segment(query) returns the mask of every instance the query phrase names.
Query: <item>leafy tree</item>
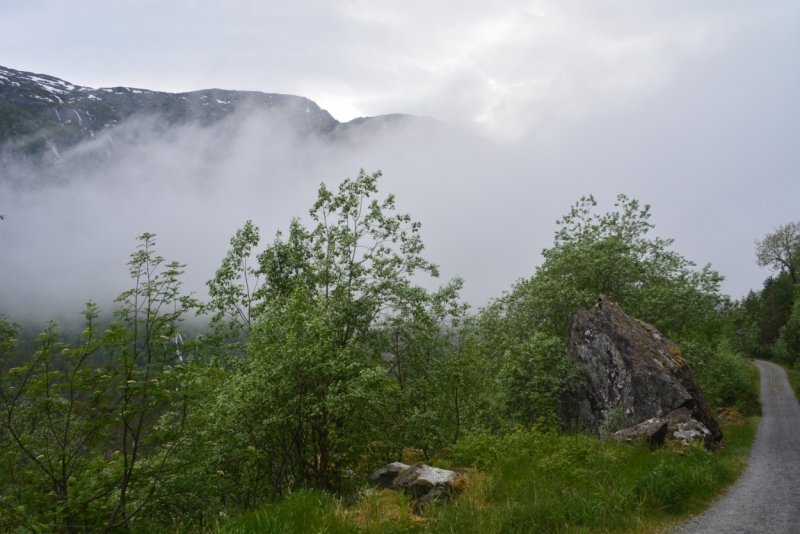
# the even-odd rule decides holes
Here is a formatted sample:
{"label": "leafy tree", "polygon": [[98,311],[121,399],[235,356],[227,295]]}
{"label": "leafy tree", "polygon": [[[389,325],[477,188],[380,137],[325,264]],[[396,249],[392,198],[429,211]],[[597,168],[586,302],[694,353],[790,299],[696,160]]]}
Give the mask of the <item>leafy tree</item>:
{"label": "leafy tree", "polygon": [[[244,262],[257,244],[257,232],[249,224],[232,239],[233,247],[210,286],[214,291],[210,308],[217,310],[216,324],[249,332],[248,361],[242,373],[232,377],[221,394],[218,409],[237,437],[231,438],[238,448],[251,447],[256,454],[251,460],[263,476],[258,483],[268,487],[260,493],[273,496],[295,487],[312,486],[334,489],[341,487],[343,474],[363,459],[370,435],[394,456],[407,444],[437,444],[442,442],[430,432],[431,424],[420,425],[412,436],[398,428],[408,421],[431,421],[438,416],[420,400],[435,376],[436,361],[442,357],[446,330],[465,310],[457,302],[460,279],[433,294],[414,284],[414,277],[423,274],[438,276],[438,268],[421,257],[420,224],[404,214],[396,214],[393,195],[380,202],[374,198],[380,172],[369,175],[362,170],[355,180],[346,179],[334,193],[323,184],[310,214],[313,226],[308,228],[295,218],[285,239],[281,233],[257,257],[259,266],[249,271]],[[377,419],[373,407],[391,403],[391,425]],[[244,284],[248,276],[260,284]]]}
{"label": "leafy tree", "polygon": [[631,315],[654,324],[670,336],[704,328],[726,301],[719,293],[719,285],[723,278],[708,265],[699,270],[694,269],[695,264],[670,249],[673,240],[647,236],[654,227],[649,221],[650,209],[620,194],[615,205],[617,210],[601,215],[591,213],[597,202],[591,197],[582,197],[558,223],[561,228],[556,232],[554,246],[543,251],[544,261],[532,278],[518,283],[504,300],[503,306],[516,315],[517,329],[521,331],[542,330],[565,339],[575,311],[580,307],[589,308],[599,294],[604,294],[616,302]]}
{"label": "leafy tree", "polygon": [[[416,287],[413,297],[405,300],[390,314],[386,314],[377,321],[369,345],[372,353],[381,355],[379,361],[392,381],[381,396],[371,403],[375,446],[382,461],[393,461],[402,457],[403,448],[419,450],[426,459],[459,436],[459,419],[463,414],[463,392],[458,388],[465,370],[453,365],[458,348],[458,329],[468,307],[458,302],[458,293],[464,283],[458,277],[432,294]],[[448,413],[443,396],[447,397],[446,390],[455,395],[455,412]]]}
{"label": "leafy tree", "polygon": [[777,341],[792,312],[795,291],[795,287],[789,274],[785,271],[775,276],[771,276],[766,279],[761,290],[756,292],[752,291],[738,304],[738,308],[731,318],[742,352],[749,357],[771,359],[774,355]]}
{"label": "leafy tree", "polygon": [[210,325],[216,335],[218,352],[224,350],[243,359],[253,322],[263,307],[260,291],[262,278],[262,274],[255,259],[251,259],[254,248],[258,246],[260,238],[258,229],[249,219],[242,228],[237,231],[230,241],[232,247],[227,253],[213,279],[207,282],[209,290],[210,302],[198,308],[197,315],[212,313]]}
{"label": "leafy tree", "polygon": [[653,228],[649,208],[620,194],[613,211],[603,214],[592,213],[596,203],[592,196],[581,198],[559,222],[553,246],[543,251],[544,261],[531,278],[517,282],[509,292],[482,310],[471,331],[477,345],[493,366],[496,392],[494,419],[509,424],[530,425],[538,421],[555,421],[557,414],[566,417],[567,404],[557,402],[570,382],[580,376],[564,357],[564,347],[576,309],[590,307],[601,293],[616,301],[632,316],[654,324],[664,333],[678,340],[694,340],[714,354],[728,307],[727,299],[719,293],[720,275],[708,266],[698,270],[693,263],[670,249],[674,241],[649,235]]}
{"label": "leafy tree", "polygon": [[786,323],[781,329],[776,344],[776,356],[780,359],[796,366],[800,363],[800,298],[797,298],[792,309],[792,312]]}
{"label": "leafy tree", "polygon": [[179,296],[181,265],[173,262],[161,268],[163,259],[153,253],[154,235],[145,234],[129,265],[136,286],[119,297],[121,308],[114,313],[116,319],[104,331],[97,327],[98,308],[90,302],[85,310],[86,326],[79,345],[71,347],[59,341],[55,325],[51,325],[38,337],[38,347],[33,357],[16,361],[13,349],[18,329],[3,324],[0,369],[0,399],[3,466],[1,479],[5,524],[35,530],[43,528],[73,532],[108,532],[128,525],[162,497],[162,483],[172,467],[170,461],[182,440],[186,410],[186,394],[182,385],[179,363],[187,354],[188,345],[175,345],[181,315],[192,306],[192,300]]}
{"label": "leafy tree", "polygon": [[768,266],[775,270],[787,270],[794,284],[798,285],[798,270],[800,266],[800,222],[791,222],[777,228],[774,232],[766,235],[763,240],[756,240],[756,254],[758,266]]}

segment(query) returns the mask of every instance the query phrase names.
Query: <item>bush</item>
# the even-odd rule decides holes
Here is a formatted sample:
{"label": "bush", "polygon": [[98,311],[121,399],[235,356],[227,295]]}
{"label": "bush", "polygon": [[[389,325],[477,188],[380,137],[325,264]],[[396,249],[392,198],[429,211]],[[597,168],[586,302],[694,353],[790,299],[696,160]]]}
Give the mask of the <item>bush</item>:
{"label": "bush", "polygon": [[745,360],[739,355],[724,341],[719,343],[715,346],[704,340],[690,340],[680,342],[680,346],[690,365],[695,375],[706,400],[714,408],[734,405],[746,398],[750,389],[750,377]]}
{"label": "bush", "polygon": [[796,365],[800,364],[800,298],[794,305],[790,316],[786,323],[781,329],[775,348],[775,355],[776,359],[790,365]]}

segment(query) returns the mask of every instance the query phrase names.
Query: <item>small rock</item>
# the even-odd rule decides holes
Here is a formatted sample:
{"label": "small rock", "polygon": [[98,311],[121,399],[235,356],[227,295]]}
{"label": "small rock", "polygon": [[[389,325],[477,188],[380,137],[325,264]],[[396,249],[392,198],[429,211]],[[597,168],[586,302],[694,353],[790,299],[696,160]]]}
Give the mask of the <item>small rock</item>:
{"label": "small rock", "polygon": [[712,449],[716,442],[712,433],[703,423],[693,418],[691,413],[687,408],[683,408],[670,412],[666,417],[668,422],[667,439],[679,441],[685,445],[689,445],[693,442],[698,441],[702,441],[707,449]]}
{"label": "small rock", "polygon": [[395,489],[404,489],[416,497],[419,498],[427,494],[434,488],[444,488],[449,490],[453,482],[457,477],[456,472],[432,467],[425,464],[420,463],[409,468],[401,470],[399,474],[395,479],[392,485]]}
{"label": "small rock", "polygon": [[617,441],[623,441],[631,442],[638,439],[646,439],[651,448],[663,445],[668,430],[669,424],[668,420],[663,418],[651,418],[631,428],[621,430],[615,433],[615,437]]}
{"label": "small rock", "polygon": [[404,491],[416,499],[413,504],[413,512],[419,515],[429,503],[444,503],[449,501],[459,489],[455,483],[459,481],[465,473],[465,469],[448,470],[436,468],[420,463],[411,466],[398,462],[393,462],[376,471],[369,477],[371,481],[381,487]]}
{"label": "small rock", "polygon": [[387,464],[387,465],[371,474],[369,480],[382,488],[389,488],[393,487],[393,483],[401,471],[409,469],[409,465],[398,462]]}

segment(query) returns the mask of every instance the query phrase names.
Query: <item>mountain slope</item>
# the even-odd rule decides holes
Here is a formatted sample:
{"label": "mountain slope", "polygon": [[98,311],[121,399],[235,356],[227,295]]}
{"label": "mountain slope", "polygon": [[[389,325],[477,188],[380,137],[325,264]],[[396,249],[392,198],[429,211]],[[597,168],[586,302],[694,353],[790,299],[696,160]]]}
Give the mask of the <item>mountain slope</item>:
{"label": "mountain slope", "polygon": [[0,66],[0,144],[4,153],[44,162],[59,163],[63,151],[116,127],[125,120],[136,117],[154,117],[171,126],[193,122],[207,127],[238,112],[247,113],[258,111],[279,114],[288,129],[297,134],[318,134],[333,138],[349,134],[355,129],[374,128],[377,124],[390,123],[415,117],[399,114],[355,119],[342,124],[311,100],[298,96],[256,92],[210,89],[181,93],[168,93],[128,87],[94,88],[78,86],[52,76],[21,71]]}

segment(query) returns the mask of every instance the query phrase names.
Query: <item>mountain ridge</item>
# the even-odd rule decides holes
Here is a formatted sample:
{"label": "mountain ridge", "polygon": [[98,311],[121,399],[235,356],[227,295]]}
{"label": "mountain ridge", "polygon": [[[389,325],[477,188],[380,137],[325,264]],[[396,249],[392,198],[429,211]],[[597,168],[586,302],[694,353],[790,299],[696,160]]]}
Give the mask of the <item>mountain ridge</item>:
{"label": "mountain ridge", "polygon": [[302,135],[317,134],[333,139],[359,129],[376,127],[386,123],[422,119],[413,115],[393,114],[358,118],[345,122],[338,121],[328,112],[306,97],[265,92],[211,89],[174,93],[122,86],[103,88],[94,88],[76,85],[54,76],[17,70],[0,66],[0,145],[4,154],[58,164],[62,152],[102,132],[106,133],[125,121],[135,117],[157,117],[170,126],[194,122],[204,126],[212,125],[235,113],[262,111],[280,116],[294,133]]}

